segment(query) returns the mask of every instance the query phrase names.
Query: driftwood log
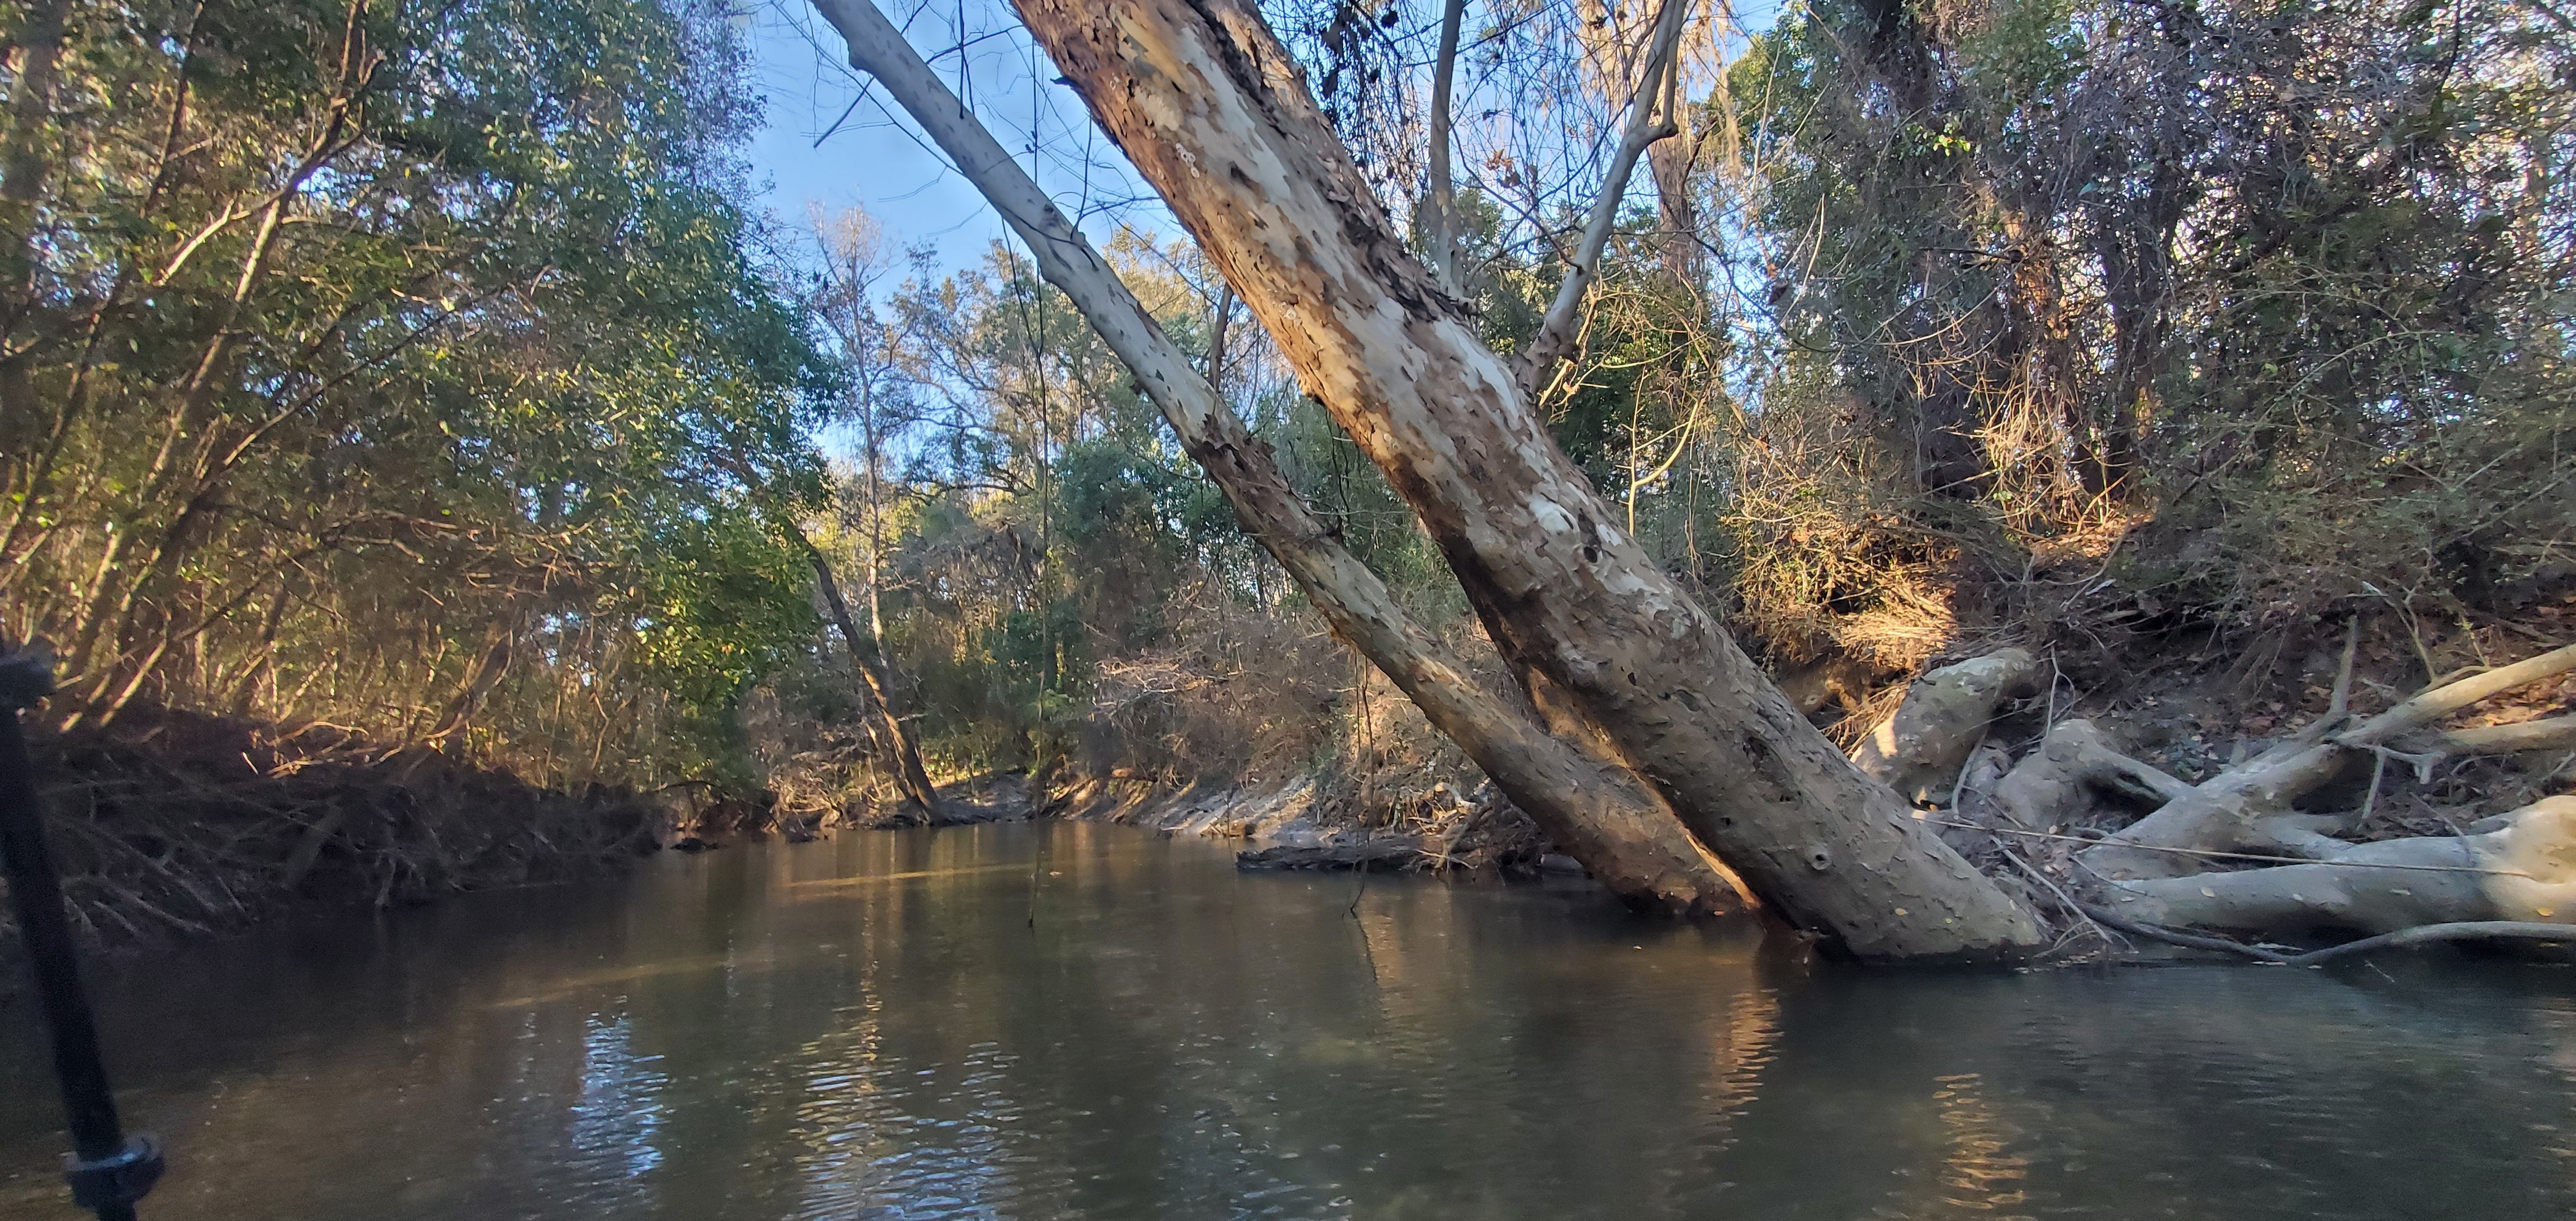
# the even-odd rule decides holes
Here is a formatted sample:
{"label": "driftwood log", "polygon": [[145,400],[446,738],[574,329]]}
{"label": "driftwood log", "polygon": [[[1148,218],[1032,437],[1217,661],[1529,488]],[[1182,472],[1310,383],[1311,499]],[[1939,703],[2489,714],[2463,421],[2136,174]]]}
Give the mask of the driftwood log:
{"label": "driftwood log", "polygon": [[2386,933],[2423,925],[2494,921],[2576,924],[2576,796],[2557,796],[2473,825],[2465,835],[2405,838],[2351,846],[2318,863],[2115,883],[2109,890],[2109,907],[2123,917],[2148,924],[2277,933],[2333,929]]}
{"label": "driftwood log", "polygon": [[1399,871],[1425,858],[1425,844],[1415,836],[1389,839],[1371,839],[1353,843],[1317,845],[1277,845],[1238,852],[1236,859],[1237,868],[1249,871],[1334,870]]}
{"label": "driftwood log", "polygon": [[[2438,722],[2486,698],[2576,669],[2576,645],[2426,690],[2377,715],[2362,720],[2334,714],[2249,761],[2196,786],[2082,855],[2087,867],[2109,878],[2132,879],[2182,876],[2202,867],[2192,856],[2167,850],[2227,851],[2322,860],[2338,856],[2350,846],[2327,832],[2344,829],[2359,818],[2299,813],[2293,803],[2334,779],[2358,753],[2388,751],[2398,740],[2432,729]],[[2547,740],[2552,731],[2544,721],[2539,729],[2514,728],[2518,733],[2467,730],[2451,736],[2453,750],[2520,750],[2527,739]],[[2499,745],[2480,748],[2482,737]]]}

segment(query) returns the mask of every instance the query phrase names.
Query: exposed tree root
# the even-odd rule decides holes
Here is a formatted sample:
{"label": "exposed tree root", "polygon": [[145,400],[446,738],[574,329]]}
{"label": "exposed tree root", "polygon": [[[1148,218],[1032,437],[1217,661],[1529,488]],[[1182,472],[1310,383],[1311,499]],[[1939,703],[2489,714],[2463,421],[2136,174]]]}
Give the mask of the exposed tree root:
{"label": "exposed tree root", "polygon": [[2508,754],[2528,751],[2576,749],[2576,715],[2511,724],[2451,730],[2435,740],[2439,752],[2450,754]]}
{"label": "exposed tree root", "polygon": [[2576,797],[2553,797],[2480,824],[2484,834],[2400,839],[2352,846],[2318,863],[2113,883],[2109,906],[2130,919],[2150,924],[2275,932],[2327,927],[2389,933],[2414,926],[2471,922],[2576,922]]}
{"label": "exposed tree root", "polygon": [[2117,913],[2095,905],[2078,902],[2074,905],[2080,913],[2099,924],[2130,935],[2180,947],[2233,954],[2262,962],[2278,964],[2288,962],[2292,957],[2264,947],[2245,944],[2219,937],[2199,935],[2131,920]]}
{"label": "exposed tree root", "polygon": [[1897,711],[1870,731],[1852,754],[1854,764],[1918,805],[1941,801],[1953,794],[1962,765],[1979,743],[2003,701],[2036,695],[2043,665],[2028,652],[2019,648],[2009,648],[1930,671],[1911,683]]}
{"label": "exposed tree root", "polygon": [[2422,925],[2292,955],[2275,949],[2135,922],[2091,904],[2077,904],[2083,914],[2102,925],[2124,933],[2175,946],[2235,955],[2265,964],[2289,966],[2318,966],[2335,959],[2420,944],[2477,940],[2515,940],[2558,943],[2576,942],[2576,925],[2554,923],[2491,921]]}
{"label": "exposed tree root", "polygon": [[2052,728],[2042,746],[2024,757],[1995,788],[1995,803],[2006,818],[2024,828],[2043,829],[2067,823],[2069,814],[2089,809],[2097,796],[2107,796],[2152,808],[2173,800],[2192,790],[2190,784],[2113,749],[2090,721],[2074,718]]}
{"label": "exposed tree root", "polygon": [[[1949,804],[1957,813],[1927,821],[1973,835],[1952,842],[2008,877],[2007,864],[2037,885],[2029,900],[2059,908],[2117,949],[2115,933],[2271,963],[2310,963],[2391,946],[2469,939],[2576,941],[2576,796],[2551,797],[2452,834],[2350,843],[2381,803],[2382,782],[2392,762],[2412,769],[2420,780],[2446,757],[2576,749],[2576,716],[2547,717],[2512,725],[2443,730],[2439,722],[2486,698],[2576,670],[2576,647],[2561,648],[2523,662],[2445,679],[2373,717],[2349,713],[2355,632],[2348,634],[2326,717],[2300,733],[2196,786],[2122,752],[2088,719],[2051,726],[2043,743],[2003,770],[2006,753],[1986,739],[1988,726],[2008,699],[2029,693],[2040,675],[2028,652],[2015,649],[1936,670],[1915,681],[1897,712],[1874,728],[1854,759],[1919,804]],[[2376,936],[2306,955],[2208,934],[2214,931],[2275,935],[2359,931]],[[2372,767],[2371,787],[2355,809],[2323,814],[2296,806],[2338,780],[2355,784],[2360,762]],[[2108,811],[2123,807],[2148,813],[2107,838],[2093,839]],[[2037,866],[2002,845],[2030,837]]]}
{"label": "exposed tree root", "polygon": [[[2295,813],[2292,803],[2335,778],[2354,752],[2386,746],[2492,695],[2576,669],[2576,645],[2430,689],[2353,726],[2334,716],[2249,761],[2199,785],[2084,854],[2086,866],[2111,878],[2169,878],[2189,872],[2189,864],[2172,854],[2140,849],[2191,848],[2270,853],[2321,860],[2337,856],[2348,846],[2325,832],[2341,829],[2348,820]],[[2556,731],[2545,728],[2524,735],[2544,739]],[[2509,742],[2514,735],[2488,735]]]}
{"label": "exposed tree root", "polygon": [[2558,923],[2489,921],[2424,925],[2332,946],[2287,958],[2283,965],[2312,966],[2340,957],[2417,944],[2471,940],[2523,940],[2562,943],[2576,941],[2576,926]]}

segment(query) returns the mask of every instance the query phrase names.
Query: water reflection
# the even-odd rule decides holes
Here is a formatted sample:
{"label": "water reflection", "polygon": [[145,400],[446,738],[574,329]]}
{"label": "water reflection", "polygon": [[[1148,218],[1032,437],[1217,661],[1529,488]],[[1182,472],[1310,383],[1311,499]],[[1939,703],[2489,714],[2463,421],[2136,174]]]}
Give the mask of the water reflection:
{"label": "water reflection", "polygon": [[662,1112],[660,1093],[668,1078],[651,1067],[660,1057],[635,1055],[630,1046],[631,1022],[622,1015],[612,1021],[592,1016],[583,1042],[584,1066],[580,1099],[572,1109],[569,1139],[576,1152],[575,1162],[590,1177],[617,1176],[632,1180],[657,1167],[663,1159],[654,1142]]}
{"label": "water reflection", "polygon": [[[617,889],[470,899],[370,927],[320,927],[158,963],[104,989],[129,1108],[181,1152],[149,1215],[158,1218],[337,1218],[1490,1217],[2545,1216],[2576,1208],[2567,972],[2392,966],[2393,977],[2221,969],[2034,975],[1811,971],[1759,956],[1748,932],[1633,920],[1588,890],[1236,875],[1220,847],[1095,826],[851,835],[824,844],[671,858]],[[53,1111],[35,1049],[12,1037],[0,1057],[0,1218],[65,1218],[51,1175]]]}
{"label": "water reflection", "polygon": [[2019,1188],[2027,1175],[2028,1158],[2010,1152],[2018,1145],[2017,1134],[1985,1095],[1979,1073],[1960,1073],[1935,1077],[1938,1087],[1932,1095],[1945,1136],[1947,1151],[1939,1176],[1945,1204],[1975,1212],[2005,1212],[2027,1201],[2027,1194]]}

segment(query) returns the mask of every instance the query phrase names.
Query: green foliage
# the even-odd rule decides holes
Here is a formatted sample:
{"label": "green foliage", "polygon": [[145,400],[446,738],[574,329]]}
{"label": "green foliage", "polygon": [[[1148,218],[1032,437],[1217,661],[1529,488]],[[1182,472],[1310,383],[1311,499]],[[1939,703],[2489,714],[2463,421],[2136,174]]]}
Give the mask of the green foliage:
{"label": "green foliage", "polygon": [[[2390,605],[2409,613],[2499,606],[2570,577],[2571,309],[2576,183],[2563,172],[2576,130],[2569,45],[2544,14],[2517,3],[2315,5],[2293,0],[2188,7],[2004,0],[1966,6],[1819,0],[1791,13],[1732,70],[1733,95],[1758,101],[1747,146],[1786,361],[1773,372],[1750,435],[1784,448],[1869,446],[1857,483],[1819,469],[1795,539],[1771,530],[1784,513],[1748,513],[1748,572],[1785,626],[1817,592],[1788,574],[1868,551],[1911,557],[1881,569],[1841,563],[1843,592],[1865,598],[1920,582],[1926,569],[2080,562],[2221,623],[2293,621],[2344,601]],[[1790,500],[1799,476],[1772,463],[1762,501]]]}
{"label": "green foliage", "polygon": [[468,743],[547,778],[746,777],[729,712],[746,686],[805,649],[814,629],[802,559],[759,526],[752,494],[811,503],[822,491],[803,413],[826,382],[804,319],[770,283],[731,153],[754,114],[727,22],[651,0],[474,0],[434,8],[310,3],[71,7],[60,96],[30,129],[45,175],[39,209],[0,237],[33,263],[8,315],[19,383],[1,464],[1,623],[65,643],[77,672],[70,713],[99,720],[137,699],[356,725],[390,737]]}

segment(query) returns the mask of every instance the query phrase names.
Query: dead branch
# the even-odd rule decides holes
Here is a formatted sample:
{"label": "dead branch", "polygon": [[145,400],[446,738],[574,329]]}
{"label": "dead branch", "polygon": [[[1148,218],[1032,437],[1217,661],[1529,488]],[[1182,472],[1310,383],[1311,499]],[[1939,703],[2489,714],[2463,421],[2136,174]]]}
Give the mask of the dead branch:
{"label": "dead branch", "polygon": [[2382,746],[2491,696],[2576,669],[2576,646],[2567,646],[2524,661],[2436,686],[2350,728],[2341,728],[2332,717],[2187,792],[2084,854],[2088,865],[2107,876],[2133,878],[2173,877],[2185,872],[2175,856],[2151,849],[2181,847],[2269,852],[2322,859],[2339,853],[2343,844],[2323,833],[2341,821],[2290,815],[2293,801],[2334,778],[2352,750]]}

